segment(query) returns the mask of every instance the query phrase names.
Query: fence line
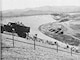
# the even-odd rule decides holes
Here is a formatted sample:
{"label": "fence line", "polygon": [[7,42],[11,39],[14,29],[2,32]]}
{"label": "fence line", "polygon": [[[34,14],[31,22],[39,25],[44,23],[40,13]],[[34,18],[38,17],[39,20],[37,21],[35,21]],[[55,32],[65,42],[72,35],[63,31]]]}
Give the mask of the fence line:
{"label": "fence line", "polygon": [[[34,43],[25,42],[16,40],[14,39],[14,41],[15,41],[27,44],[34,45]],[[45,48],[52,49],[56,50],[56,48],[53,48],[45,46],[37,45],[36,43],[36,46],[44,47]],[[68,53],[72,53],[70,52],[59,49],[58,50],[58,51],[67,52]],[[73,54],[80,55],[80,54],[73,53]],[[15,47],[9,47],[12,48],[17,48]],[[13,40],[13,39],[7,38],[8,39]],[[7,47],[3,47],[1,48],[5,48]]]}
{"label": "fence line", "polygon": [[27,59],[29,58],[19,57],[4,57],[2,58],[1,59],[1,60],[4,59],[10,59],[11,58],[16,60],[16,59],[20,60],[18,59]]}

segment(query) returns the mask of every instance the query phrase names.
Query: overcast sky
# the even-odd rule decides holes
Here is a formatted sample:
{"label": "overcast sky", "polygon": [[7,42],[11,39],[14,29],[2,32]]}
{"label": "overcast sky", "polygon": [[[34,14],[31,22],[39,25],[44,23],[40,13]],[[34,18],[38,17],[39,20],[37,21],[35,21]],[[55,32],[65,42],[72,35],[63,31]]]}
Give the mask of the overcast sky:
{"label": "overcast sky", "polygon": [[80,6],[80,0],[2,0],[2,10],[6,10],[10,9],[8,10],[13,9],[19,9],[32,8],[44,6]]}

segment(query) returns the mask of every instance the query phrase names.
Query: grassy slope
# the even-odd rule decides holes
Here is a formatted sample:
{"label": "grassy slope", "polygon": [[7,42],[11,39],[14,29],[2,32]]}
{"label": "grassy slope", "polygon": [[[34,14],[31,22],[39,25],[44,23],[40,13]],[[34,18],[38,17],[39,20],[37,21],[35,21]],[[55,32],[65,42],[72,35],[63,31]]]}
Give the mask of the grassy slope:
{"label": "grassy slope", "polygon": [[[13,48],[3,48],[3,55],[4,59],[2,60],[18,60],[16,59],[23,60],[79,60],[80,58],[78,55],[74,55],[74,53],[72,57],[70,53],[68,53],[60,51],[57,53],[56,50],[52,49],[44,48],[45,47],[36,46],[36,50],[34,50],[33,45],[25,44],[21,42],[16,42],[15,40],[15,46],[17,47]],[[5,39],[7,38],[4,34],[3,36],[3,42],[4,44],[2,45],[7,46],[12,46],[12,41],[8,40],[10,39]]]}

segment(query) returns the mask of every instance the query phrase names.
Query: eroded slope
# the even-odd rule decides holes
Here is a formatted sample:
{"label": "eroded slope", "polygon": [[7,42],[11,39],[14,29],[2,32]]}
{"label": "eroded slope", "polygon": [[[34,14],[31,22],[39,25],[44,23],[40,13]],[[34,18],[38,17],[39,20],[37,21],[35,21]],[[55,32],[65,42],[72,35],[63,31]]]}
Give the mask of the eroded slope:
{"label": "eroded slope", "polygon": [[[75,25],[74,22],[72,20],[67,22],[63,22],[59,23],[59,22],[48,23],[40,26],[39,29],[41,32],[50,37],[62,42],[67,43],[74,46],[79,46],[80,42],[80,35],[79,37],[80,33],[80,29],[79,31],[80,25],[79,23],[80,21],[75,21]],[[73,26],[73,24],[74,24],[74,25]],[[78,24],[78,25],[77,26],[77,24]],[[74,29],[73,30],[73,28],[74,28]]]}

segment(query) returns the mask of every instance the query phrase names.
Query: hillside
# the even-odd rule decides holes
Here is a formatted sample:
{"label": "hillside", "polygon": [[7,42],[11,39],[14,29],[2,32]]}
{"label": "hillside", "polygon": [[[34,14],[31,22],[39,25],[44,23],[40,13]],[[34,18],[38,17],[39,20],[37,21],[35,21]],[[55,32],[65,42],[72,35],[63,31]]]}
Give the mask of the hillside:
{"label": "hillside", "polygon": [[[22,38],[16,37],[14,37],[16,38],[14,39],[18,38],[17,41],[15,40],[15,47],[13,48],[12,40],[11,41],[10,36],[8,39],[8,35],[2,34],[3,42],[3,47],[12,47],[12,48],[3,48],[2,52],[3,50],[3,58],[2,56],[3,60],[18,60],[16,59],[21,60],[79,60],[80,59],[79,55],[80,57],[80,55],[72,54],[72,55],[71,57],[71,53],[70,53],[63,51],[58,51],[58,52],[53,48],[57,48],[54,46],[50,46],[46,44],[36,42],[37,45],[38,43],[38,47],[36,44],[36,48],[34,51],[34,45],[29,44],[29,43],[33,43],[33,41],[31,40],[27,40],[26,38],[26,40]],[[39,46],[39,45],[43,45],[49,47],[54,47],[51,49],[47,48]],[[22,42],[20,42],[21,39]],[[24,43],[25,42],[27,43]]]}
{"label": "hillside", "polygon": [[70,45],[79,47],[80,48],[79,44],[80,46],[80,27],[79,29],[80,25],[80,22],[79,24],[80,21],[75,21],[73,20],[74,21],[69,20],[71,21],[61,22],[56,22],[43,24],[39,27],[39,30],[44,34],[50,37],[62,42]]}

